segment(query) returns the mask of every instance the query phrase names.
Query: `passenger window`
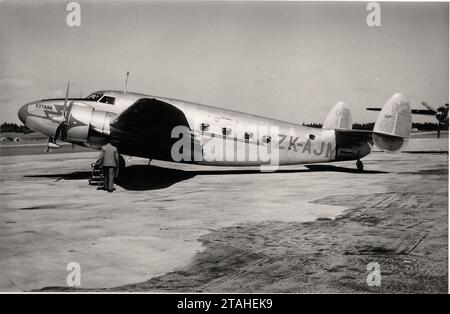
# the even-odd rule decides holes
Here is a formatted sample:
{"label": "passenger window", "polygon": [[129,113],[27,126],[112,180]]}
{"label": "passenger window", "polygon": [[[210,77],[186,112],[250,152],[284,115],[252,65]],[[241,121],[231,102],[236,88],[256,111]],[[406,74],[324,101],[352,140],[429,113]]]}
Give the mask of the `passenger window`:
{"label": "passenger window", "polygon": [[223,129],[222,127],[222,134],[225,136],[229,135],[230,133],[231,135],[231,129],[229,128],[224,127]]}
{"label": "passenger window", "polygon": [[201,127],[202,132],[207,131],[209,127],[209,124],[205,123],[203,123],[202,122]]}
{"label": "passenger window", "polygon": [[263,139],[262,139],[264,143],[270,143],[271,141],[271,137],[269,136],[263,136]]}
{"label": "passenger window", "polygon": [[107,96],[103,96],[99,101],[99,102],[109,104],[114,105],[115,99],[114,97]]}

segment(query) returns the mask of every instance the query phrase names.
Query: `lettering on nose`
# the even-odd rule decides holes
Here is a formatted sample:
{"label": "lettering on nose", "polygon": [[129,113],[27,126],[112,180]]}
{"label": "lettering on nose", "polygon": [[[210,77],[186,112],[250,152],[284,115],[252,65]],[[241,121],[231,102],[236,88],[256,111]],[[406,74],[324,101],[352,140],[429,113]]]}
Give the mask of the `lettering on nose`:
{"label": "lettering on nose", "polygon": [[36,103],[36,108],[41,108],[45,110],[49,110],[54,111],[54,109],[53,105],[43,104],[38,103],[37,105]]}

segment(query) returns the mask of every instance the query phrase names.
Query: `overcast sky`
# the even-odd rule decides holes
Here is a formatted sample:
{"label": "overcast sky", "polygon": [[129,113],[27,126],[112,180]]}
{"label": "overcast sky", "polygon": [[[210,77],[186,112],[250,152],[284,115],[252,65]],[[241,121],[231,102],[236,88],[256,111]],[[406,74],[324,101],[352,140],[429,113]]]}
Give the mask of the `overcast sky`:
{"label": "overcast sky", "polygon": [[330,108],[342,99],[350,106],[355,122],[375,121],[377,113],[364,111],[365,107],[383,104],[394,93],[403,92],[410,100],[413,107],[419,108],[423,100],[436,107],[448,102],[449,36],[449,3],[381,3],[381,27],[369,27],[366,23],[366,3],[313,3],[225,2],[217,3],[195,2],[81,2],[81,27],[69,27],[66,23],[66,4],[70,1],[14,1],[2,0],[0,5],[0,122],[19,122],[16,113],[20,106],[32,100],[51,97],[64,97],[66,81],[71,80],[71,97],[81,97],[100,89],[121,89],[126,71],[131,71],[128,90],[187,100],[271,117],[296,123],[309,122],[322,122]]}

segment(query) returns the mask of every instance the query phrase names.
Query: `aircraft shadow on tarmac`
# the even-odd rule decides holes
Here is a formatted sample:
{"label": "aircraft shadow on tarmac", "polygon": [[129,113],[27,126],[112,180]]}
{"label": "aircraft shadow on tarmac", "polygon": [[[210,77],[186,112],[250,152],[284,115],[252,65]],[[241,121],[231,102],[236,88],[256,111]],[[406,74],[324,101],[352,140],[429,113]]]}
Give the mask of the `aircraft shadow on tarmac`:
{"label": "aircraft shadow on tarmac", "polygon": [[[155,190],[169,187],[174,184],[194,177],[200,175],[228,175],[251,174],[269,174],[273,172],[262,172],[258,169],[252,170],[180,170],[156,166],[140,165],[133,165],[122,170],[116,182],[117,185],[127,190]],[[382,174],[388,172],[382,171],[377,171],[367,170],[360,173],[357,169],[341,167],[332,165],[306,165],[306,169],[279,169],[276,173],[297,173],[320,172],[336,172],[364,174]],[[56,181],[63,180],[88,180],[90,173],[89,171],[58,174],[28,175],[23,177],[36,178],[55,178]]]}

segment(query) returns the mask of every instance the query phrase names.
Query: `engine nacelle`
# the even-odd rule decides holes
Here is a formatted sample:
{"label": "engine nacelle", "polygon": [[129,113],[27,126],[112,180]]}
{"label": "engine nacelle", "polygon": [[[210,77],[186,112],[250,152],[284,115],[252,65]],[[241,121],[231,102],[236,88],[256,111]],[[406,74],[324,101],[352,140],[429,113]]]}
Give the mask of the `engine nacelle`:
{"label": "engine nacelle", "polygon": [[103,138],[110,135],[110,121],[115,115],[114,113],[103,111],[99,111],[90,106],[86,105],[73,104],[69,108],[67,123],[67,126],[63,138],[71,142],[73,142],[87,146],[99,147],[103,145]]}

